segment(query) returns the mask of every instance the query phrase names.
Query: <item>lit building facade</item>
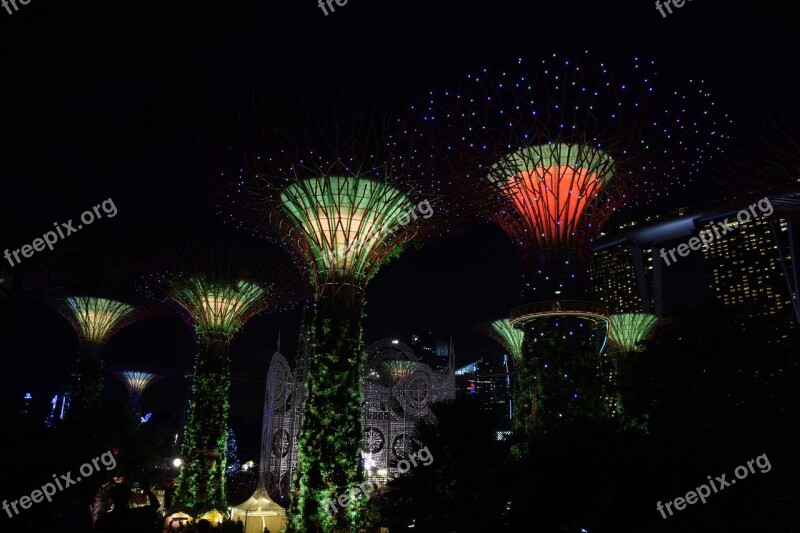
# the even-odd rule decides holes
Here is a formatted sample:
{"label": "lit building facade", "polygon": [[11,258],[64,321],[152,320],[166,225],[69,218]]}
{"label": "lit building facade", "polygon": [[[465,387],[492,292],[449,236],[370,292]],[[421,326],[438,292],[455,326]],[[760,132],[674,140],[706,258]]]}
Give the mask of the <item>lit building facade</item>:
{"label": "lit building facade", "polygon": [[501,360],[492,362],[483,357],[479,360],[455,370],[456,394],[456,398],[472,398],[477,401],[481,409],[491,414],[498,423],[498,439],[510,434],[512,426],[513,405],[509,355],[504,354]]}
{"label": "lit building facade", "polygon": [[713,225],[726,220],[730,230],[721,233],[708,244],[702,244],[698,252],[706,266],[709,296],[724,307],[740,309],[742,318],[761,317],[775,319],[775,326],[800,324],[800,304],[797,299],[798,273],[794,258],[794,239],[792,223],[774,216],[757,216],[744,223],[737,221],[737,213],[748,206],[735,204],[717,205],[708,207],[682,208],[671,214],[640,224],[629,222],[619,227],[617,231],[600,239],[594,248],[591,277],[594,294],[615,313],[662,313],[664,308],[663,280],[670,268],[660,255],[662,249],[671,250]]}
{"label": "lit building facade", "polygon": [[708,268],[708,287],[713,298],[724,306],[741,309],[742,316],[749,318],[768,317],[791,324],[793,320],[791,295],[787,288],[787,281],[791,282],[797,278],[790,250],[789,223],[785,220],[772,221],[762,218],[755,218],[749,222],[741,223],[735,220],[729,223],[733,230],[701,249]]}

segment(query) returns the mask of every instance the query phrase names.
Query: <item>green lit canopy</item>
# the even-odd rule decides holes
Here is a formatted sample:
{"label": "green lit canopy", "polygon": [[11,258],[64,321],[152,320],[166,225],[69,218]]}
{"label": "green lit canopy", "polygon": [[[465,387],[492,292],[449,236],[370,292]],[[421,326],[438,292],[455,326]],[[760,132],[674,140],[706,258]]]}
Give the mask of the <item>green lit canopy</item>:
{"label": "green lit canopy", "polygon": [[157,376],[151,373],[140,371],[125,371],[118,373],[118,376],[125,385],[132,400],[136,400],[155,379]]}
{"label": "green lit canopy", "polygon": [[122,320],[129,316],[134,310],[132,306],[116,301],[102,298],[86,297],[70,297],[66,299],[66,304],[70,312],[67,316],[85,341],[92,344],[103,345],[108,339],[116,328],[122,325]]}
{"label": "green lit canopy", "polygon": [[293,225],[302,232],[311,255],[309,258],[319,272],[330,272],[343,276],[359,277],[381,262],[393,248],[392,237],[399,226],[398,218],[411,211],[412,206],[405,194],[388,184],[360,177],[323,176],[318,178],[304,179],[285,187],[281,193],[283,209]]}
{"label": "green lit canopy", "polygon": [[640,349],[639,343],[645,339],[659,320],[658,316],[652,314],[640,313],[627,313],[625,314],[614,314],[610,315],[609,337],[610,342],[620,351],[625,352],[632,352]]}
{"label": "green lit canopy", "polygon": [[265,295],[264,289],[259,285],[243,280],[231,283],[209,281],[201,277],[173,280],[170,296],[192,317],[198,336],[221,336],[227,338],[232,337],[244,323],[249,315],[255,312]]}
{"label": "green lit canopy", "polygon": [[508,319],[500,319],[491,323],[491,327],[498,339],[510,354],[515,361],[519,361],[522,353],[522,347],[524,335],[523,331],[512,327]]}

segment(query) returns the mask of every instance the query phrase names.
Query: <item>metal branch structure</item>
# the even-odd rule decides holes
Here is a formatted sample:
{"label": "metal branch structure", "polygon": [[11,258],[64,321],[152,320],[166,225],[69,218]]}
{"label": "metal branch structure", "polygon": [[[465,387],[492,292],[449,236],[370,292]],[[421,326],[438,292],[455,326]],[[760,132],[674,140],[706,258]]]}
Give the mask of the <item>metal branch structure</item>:
{"label": "metal branch structure", "polygon": [[132,318],[133,307],[122,302],[103,298],[78,296],[65,298],[63,302],[62,313],[70,322],[80,337],[82,342],[98,353],[114,333],[129,323],[125,318]]}
{"label": "metal branch structure", "polygon": [[280,195],[284,211],[292,224],[289,233],[302,242],[300,249],[308,264],[314,265],[317,286],[332,284],[342,280],[358,285],[363,285],[370,275],[396,247],[397,233],[401,227],[397,220],[411,211],[413,206],[404,192],[388,183],[355,176],[319,176],[298,181],[284,188]]}
{"label": "metal branch structure", "polygon": [[609,310],[590,299],[588,274],[592,246],[604,224],[619,208],[643,198],[650,201],[666,195],[668,188],[692,177],[721,150],[718,143],[726,137],[719,128],[726,119],[719,116],[709,93],[700,80],[661,77],[653,62],[633,58],[629,61],[604,62],[586,53],[568,56],[554,55],[532,63],[521,59],[504,69],[485,69],[469,76],[454,90],[433,92],[425,105],[418,106],[416,136],[423,142],[429,142],[460,176],[482,190],[482,211],[505,231],[517,249],[524,268],[523,305],[511,311],[511,325],[526,332],[520,371],[535,374],[532,405],[516,406],[533,414],[526,430],[531,437],[537,427],[545,430],[581,417],[602,418],[606,415],[599,388],[600,356],[606,342]]}
{"label": "metal branch structure", "polygon": [[489,336],[493,338],[506,349],[516,363],[521,359],[523,346],[524,334],[522,330],[514,328],[508,319],[500,319],[492,322],[483,328]]}
{"label": "metal branch structure", "polygon": [[236,180],[236,192],[229,197],[233,218],[246,218],[288,251],[306,272],[315,290],[314,316],[310,320],[310,337],[305,388],[308,395],[303,407],[297,466],[299,474],[293,494],[290,527],[293,531],[349,531],[363,526],[367,513],[367,498],[360,498],[330,515],[324,503],[360,483],[359,451],[362,445],[361,370],[366,357],[361,326],[366,284],[386,262],[400,254],[407,244],[450,233],[459,220],[445,215],[456,211],[443,194],[449,185],[446,180],[432,177],[430,157],[420,157],[393,144],[388,120],[377,112],[371,114],[361,101],[333,99],[327,102],[292,107],[294,116],[288,117],[289,132],[254,136],[242,160],[228,164]]}
{"label": "metal branch structure", "polygon": [[640,343],[645,340],[659,321],[658,315],[643,313],[626,313],[624,314],[610,314],[609,340],[614,348],[621,354],[626,354],[635,352],[641,349]]}
{"label": "metal branch structure", "polygon": [[230,243],[209,245],[195,244],[161,250],[158,254],[168,265],[162,272],[149,278],[149,289],[164,295],[195,331],[197,338],[197,353],[192,386],[192,395],[183,432],[182,464],[176,484],[175,502],[195,512],[227,509],[225,491],[230,375],[229,349],[233,337],[248,320],[260,313],[281,308],[307,296],[289,260],[254,252],[242,246]]}

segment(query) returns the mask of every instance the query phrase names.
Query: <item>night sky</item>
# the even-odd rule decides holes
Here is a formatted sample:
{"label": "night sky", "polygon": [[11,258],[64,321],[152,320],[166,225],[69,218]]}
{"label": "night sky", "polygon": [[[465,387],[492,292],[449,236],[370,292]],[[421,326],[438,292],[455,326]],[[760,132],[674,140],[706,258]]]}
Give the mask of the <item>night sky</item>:
{"label": "night sky", "polygon": [[[107,198],[113,198],[119,212],[115,218],[100,221],[57,244],[59,255],[77,254],[90,240],[125,252],[129,247],[142,250],[161,233],[219,237],[222,223],[207,187],[185,169],[169,147],[205,111],[288,82],[343,84],[361,90],[384,89],[409,102],[424,97],[427,90],[448,85],[464,72],[525,57],[587,49],[602,55],[655,57],[675,77],[699,77],[708,80],[718,105],[735,120],[731,134],[758,122],[759,114],[784,112],[790,123],[799,124],[793,78],[798,67],[794,17],[784,6],[768,8],[757,2],[715,4],[694,0],[663,19],[651,2],[468,2],[410,0],[391,2],[352,0],[326,17],[313,1],[188,3],[166,7],[163,2],[32,1],[11,16],[0,7],[0,162],[1,249],[16,248]],[[410,253],[383,268],[369,286],[365,342],[431,331],[442,338],[454,337],[458,363],[466,364],[484,352],[498,354],[501,349],[471,329],[476,323],[500,317],[519,302],[520,267],[512,247],[500,230],[489,225]],[[40,399],[52,396],[58,384],[67,384],[78,340],[65,320],[39,302],[30,301],[15,315],[11,337],[0,349],[2,360],[17,371],[7,388],[14,396],[29,391]],[[156,385],[144,398],[144,409],[180,408],[187,392],[181,373],[190,371],[193,353],[191,332],[178,317],[162,317],[134,325],[112,338],[104,355],[109,364],[138,364],[175,369],[178,376]],[[292,361],[301,313],[297,310],[277,316],[261,316],[248,324],[233,343],[233,371],[264,373],[280,328],[283,351]],[[651,209],[664,211],[709,200],[711,167],[705,180],[697,180]],[[234,383],[233,415],[260,418],[263,386]],[[666,293],[680,299],[688,293],[667,279]],[[110,378],[107,393],[123,399],[123,386]]]}

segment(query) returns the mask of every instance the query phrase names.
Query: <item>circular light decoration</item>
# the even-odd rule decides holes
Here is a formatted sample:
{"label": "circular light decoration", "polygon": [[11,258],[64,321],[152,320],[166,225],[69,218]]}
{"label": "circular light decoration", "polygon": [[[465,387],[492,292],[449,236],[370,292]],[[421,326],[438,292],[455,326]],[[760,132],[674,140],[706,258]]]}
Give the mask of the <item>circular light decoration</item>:
{"label": "circular light decoration", "polygon": [[430,396],[432,381],[432,374],[428,366],[420,365],[411,375],[400,380],[396,386],[396,396],[398,401],[406,413],[414,417],[423,417],[427,415],[429,411],[428,403]]}
{"label": "circular light decoration", "polygon": [[364,439],[364,448],[366,452],[373,454],[379,453],[383,449],[385,442],[385,438],[382,431],[380,429],[373,427],[368,427],[365,432]]}
{"label": "circular light decoration", "polygon": [[392,449],[394,457],[401,460],[404,459],[408,459],[412,453],[416,451],[420,448],[419,441],[415,438],[407,433],[400,433],[393,438]]}

